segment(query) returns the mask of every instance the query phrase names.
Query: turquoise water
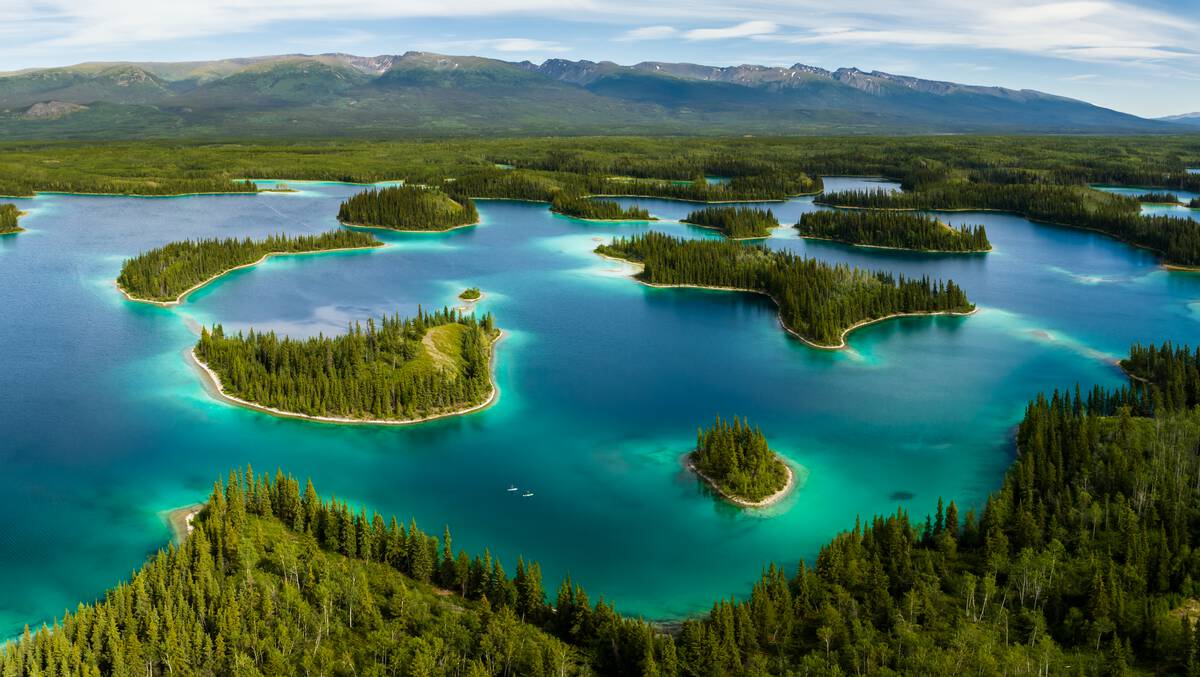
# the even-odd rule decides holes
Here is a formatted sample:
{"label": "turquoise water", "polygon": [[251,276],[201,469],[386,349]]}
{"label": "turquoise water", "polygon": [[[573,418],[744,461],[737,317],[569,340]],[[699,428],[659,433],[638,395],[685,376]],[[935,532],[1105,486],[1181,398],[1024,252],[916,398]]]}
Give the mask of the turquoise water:
{"label": "turquoise water", "polygon": [[[1094,185],[1093,188],[1107,192],[1135,197],[1150,192],[1166,191],[1175,194],[1182,202],[1186,203],[1195,198],[1200,198],[1200,193],[1183,190],[1116,186]],[[1200,210],[1190,208],[1182,204],[1178,205],[1160,204],[1144,204],[1142,206],[1142,213],[1149,215],[1162,215],[1189,218],[1200,221]]]}
{"label": "turquoise water", "polygon": [[[541,561],[551,587],[568,571],[596,597],[612,598],[621,610],[665,619],[705,611],[718,596],[743,595],[769,560],[792,565],[856,519],[902,506],[923,514],[943,495],[976,506],[998,483],[1013,454],[1010,436],[1027,400],[1041,389],[1122,381],[1110,362],[1136,340],[1195,341],[1200,319],[1200,275],[1163,272],[1151,255],[1100,236],[997,214],[953,214],[954,222],[984,222],[997,251],[985,256],[925,256],[803,241],[782,227],[767,244],[825,259],[956,278],[983,310],[974,317],[902,319],[858,330],[840,353],[809,349],[780,330],[769,302],[749,294],[645,288],[624,277],[620,266],[590,253],[598,241],[651,228],[694,238],[714,235],[676,222],[600,224],[551,215],[543,204],[480,201],[482,225],[445,234],[381,234],[393,246],[371,251],[276,259],[232,274],[170,309],[128,303],[111,286],[124,257],[178,238],[324,231],[335,226],[337,203],[360,187],[288,181],[297,193],[167,199],[104,198],[55,195],[19,201],[27,232],[0,241],[0,537],[0,637],[98,596],[169,539],[159,511],[203,499],[215,477],[240,464],[313,477],[321,492],[415,519],[436,534],[449,522],[458,547],[490,548],[510,566],[519,553]],[[199,324],[268,328],[295,334],[342,331],[347,321],[453,303],[467,286],[479,286],[508,337],[498,346],[499,403],[481,413],[409,427],[341,427],[272,417],[213,401],[183,358]],[[765,514],[741,512],[713,499],[678,460],[714,415],[751,415],[778,450],[808,471],[803,488]],[[679,218],[694,204],[638,199],[662,218]],[[785,223],[816,207],[801,199],[771,206]],[[511,482],[536,494],[526,500],[504,490]]]}

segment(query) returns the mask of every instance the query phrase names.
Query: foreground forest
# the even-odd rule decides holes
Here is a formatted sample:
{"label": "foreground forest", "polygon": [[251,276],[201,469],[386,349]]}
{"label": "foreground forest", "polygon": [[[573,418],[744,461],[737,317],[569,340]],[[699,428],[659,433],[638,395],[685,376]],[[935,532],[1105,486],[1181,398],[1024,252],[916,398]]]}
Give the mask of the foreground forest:
{"label": "foreground forest", "polygon": [[489,553],[454,552],[449,527],[440,537],[336,500],[321,501],[314,488],[277,473],[274,480],[245,471],[218,483],[185,544],[158,553],[130,580],[46,627],[31,631],[0,649],[0,675],[293,674],[554,675],[598,673],[667,676],[884,674],[1077,675],[1196,674],[1200,671],[1200,626],[1197,622],[1200,564],[1193,542],[1200,538],[1200,411],[1196,410],[1197,351],[1169,345],[1131,350],[1128,388],[1039,394],[1028,406],[1015,438],[1019,452],[1000,487],[977,512],[940,499],[924,517],[902,510],[859,523],[793,569],[769,564],[747,598],[717,601],[707,615],[665,627],[626,617],[567,578],[549,602],[537,564],[518,560],[512,577]]}
{"label": "foreground forest", "polygon": [[651,285],[709,287],[757,292],[770,296],[779,307],[779,317],[785,328],[814,346],[835,348],[844,345],[844,335],[856,325],[900,314],[963,314],[975,310],[963,291],[952,281],[910,279],[885,272],[867,271],[842,264],[834,265],[788,252],[772,250],[725,240],[686,240],[652,232],[616,240],[595,250],[598,254],[639,264],[644,268],[636,278]]}

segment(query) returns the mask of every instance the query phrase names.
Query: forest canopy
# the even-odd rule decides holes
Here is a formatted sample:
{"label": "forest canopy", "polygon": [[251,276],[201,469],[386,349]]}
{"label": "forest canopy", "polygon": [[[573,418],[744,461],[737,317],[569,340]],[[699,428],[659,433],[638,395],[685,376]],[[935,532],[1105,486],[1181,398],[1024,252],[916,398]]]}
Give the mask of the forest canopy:
{"label": "forest canopy", "polygon": [[403,319],[398,316],[369,319],[365,328],[356,321],[344,335],[298,339],[277,336],[273,331],[226,334],[221,325],[203,329],[195,350],[196,357],[218,375],[223,393],[263,406],[299,415],[351,420],[407,421],[458,412],[484,403],[495,393],[490,373],[493,343],[498,334],[490,314],[480,320],[446,309],[430,313],[419,310],[416,317]]}
{"label": "forest canopy", "polygon": [[124,262],[116,282],[131,299],[143,301],[175,302],[182,294],[233,269],[254,263],[266,256],[276,254],[293,254],[383,246],[380,241],[370,234],[340,229],[314,235],[289,236],[281,234],[258,240],[236,238],[187,240],[172,243],[140,254]]}
{"label": "forest canopy", "polygon": [[442,231],[479,222],[479,216],[474,203],[470,198],[459,196],[455,199],[440,190],[415,186],[397,186],[366,190],[352,196],[340,204],[338,215],[338,220],[347,225],[373,227],[406,231]]}
{"label": "forest canopy", "polygon": [[930,216],[903,212],[866,210],[826,210],[802,214],[796,228],[803,237],[825,239],[854,245],[886,247],[919,251],[955,252],[983,252],[991,249],[984,226],[961,226],[954,228]]}
{"label": "forest canopy", "polygon": [[643,265],[637,279],[655,285],[716,287],[758,292],[769,295],[778,306],[780,319],[785,328],[816,347],[843,347],[845,334],[856,325],[900,314],[969,313],[975,308],[955,282],[927,278],[911,279],[885,272],[867,271],[841,264],[835,265],[789,253],[725,240],[685,240],[652,232],[628,238],[619,238],[596,249],[597,253]]}
{"label": "forest canopy", "polygon": [[646,209],[635,206],[623,207],[615,201],[583,197],[579,195],[562,192],[555,195],[551,203],[551,208],[554,212],[581,219],[598,220],[631,221],[643,221],[652,220],[650,213]]}
{"label": "forest canopy", "polygon": [[690,224],[715,229],[731,239],[748,239],[769,237],[772,228],[777,228],[779,224],[773,212],[749,207],[729,207],[708,207],[690,212],[681,222]]}

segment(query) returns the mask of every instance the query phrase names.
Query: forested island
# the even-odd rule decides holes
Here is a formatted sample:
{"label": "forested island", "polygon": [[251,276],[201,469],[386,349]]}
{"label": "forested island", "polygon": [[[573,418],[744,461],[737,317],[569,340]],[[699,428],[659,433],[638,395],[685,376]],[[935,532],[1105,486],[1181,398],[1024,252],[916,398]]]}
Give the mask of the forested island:
{"label": "forested island", "polygon": [[628,238],[619,238],[596,249],[598,254],[638,264],[643,268],[636,279],[652,286],[690,286],[756,292],[770,296],[778,306],[781,324],[789,332],[816,348],[844,348],[846,335],[855,328],[874,322],[903,315],[970,314],[976,308],[953,281],[911,278],[827,263],[785,252],[723,240],[686,240],[652,232]]}
{"label": "forested island", "polygon": [[755,239],[769,237],[772,228],[778,227],[779,223],[771,210],[763,210],[746,207],[708,207],[690,212],[682,221],[684,223],[717,230],[730,239]]}
{"label": "forested island", "polygon": [[694,176],[686,181],[668,181],[652,178],[628,177],[589,177],[589,189],[593,194],[605,196],[640,196],[698,202],[782,201],[792,197],[819,193],[823,185],[820,177],[813,178],[802,172],[791,174],[775,172],[755,175],[735,175],[726,183],[709,184],[703,174]]}
{"label": "forested island", "polygon": [[1151,192],[1138,195],[1135,199],[1142,203],[1165,204],[1177,204],[1180,202],[1177,194],[1166,192]]}
{"label": "forested island", "polygon": [[482,296],[481,290],[477,287],[472,287],[465,290],[459,294],[459,299],[470,302],[479,300]]}
{"label": "forested island", "polygon": [[554,212],[580,219],[612,221],[643,221],[654,220],[646,209],[634,206],[624,208],[615,201],[609,200],[586,198],[578,194],[557,193],[551,202],[551,208]]}
{"label": "forested island", "polygon": [[748,507],[765,507],[781,499],[794,484],[793,471],[770,449],[762,431],[735,417],[731,423],[718,418],[712,427],[698,431],[696,449],[688,455],[688,466],[724,498],[738,505]]}
{"label": "forested island", "polygon": [[500,337],[490,314],[480,319],[445,309],[430,313],[419,310],[415,318],[385,317],[351,325],[345,335],[299,339],[252,331],[228,336],[221,325],[203,329],[193,354],[226,399],[270,413],[333,422],[407,423],[476,410],[490,404],[496,393],[491,367],[494,342]]}
{"label": "forested island", "polygon": [[823,194],[817,201],[828,206],[853,208],[924,211],[929,210],[963,211],[988,210],[1010,211],[1034,220],[1100,232],[1131,244],[1157,252],[1168,265],[1191,268],[1200,267],[1200,223],[1189,218],[1141,214],[1140,204],[1135,198],[1115,195],[1084,187],[1034,184],[934,183],[915,191],[892,193],[881,191],[848,191]]}
{"label": "forested island", "polygon": [[1200,411],[1160,393],[1179,381],[1195,350],[1167,347],[1135,350],[1128,361],[1156,365],[1124,389],[1038,395],[1028,406],[1016,434],[1018,452],[1001,485],[976,512],[939,498],[931,514],[912,516],[904,509],[856,524],[791,571],[771,563],[744,599],[717,600],[709,613],[669,629],[622,616],[608,602],[592,602],[583,587],[567,578],[548,604],[538,564],[517,560],[514,577],[490,554],[455,553],[448,527],[441,538],[381,515],[319,498],[314,488],[278,473],[273,480],[246,470],[216,484],[187,541],[152,558],[127,582],[47,626],[26,632],[0,649],[0,674],[244,673],[289,674],[456,671],[469,675],[649,674],[662,677],[746,674],[1191,674],[1200,662],[1200,627],[1193,613],[1200,563],[1191,553],[1200,536],[1197,523]]}
{"label": "forested island", "polygon": [[830,240],[854,245],[902,249],[918,251],[968,253],[989,251],[991,247],[983,225],[954,228],[930,216],[892,211],[834,210],[803,213],[795,228],[803,237]]}
{"label": "forested island", "polygon": [[479,217],[475,204],[470,198],[460,195],[453,197],[437,189],[408,185],[367,190],[352,196],[340,204],[337,220],[347,225],[405,231],[443,231],[479,223]]}
{"label": "forested island", "polygon": [[272,255],[301,254],[376,247],[384,244],[370,234],[346,230],[335,230],[321,234],[293,236],[279,235],[257,240],[246,238],[188,240],[176,242],[145,252],[125,261],[117,280],[117,285],[130,300],[168,304],[179,303],[190,292],[235,269],[255,264]]}
{"label": "forested island", "polygon": [[13,204],[5,203],[7,204],[0,204],[0,235],[13,234],[23,230],[18,224],[22,212]]}

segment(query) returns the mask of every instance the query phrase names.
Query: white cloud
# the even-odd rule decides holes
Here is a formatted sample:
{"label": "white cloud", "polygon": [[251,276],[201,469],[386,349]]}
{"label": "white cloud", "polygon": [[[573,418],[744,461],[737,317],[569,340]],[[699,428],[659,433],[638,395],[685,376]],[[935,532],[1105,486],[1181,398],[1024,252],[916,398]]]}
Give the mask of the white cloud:
{"label": "white cloud", "polygon": [[634,41],[663,39],[675,36],[679,33],[678,29],[668,25],[658,25],[636,28],[628,31],[618,38],[619,41]]}
{"label": "white cloud", "polygon": [[414,46],[423,51],[447,52],[468,55],[474,52],[500,52],[508,54],[521,53],[531,53],[562,52],[568,51],[569,47],[557,42],[515,37],[507,38],[462,40],[427,41],[421,42]]}
{"label": "white cloud", "polygon": [[704,28],[690,30],[684,33],[684,37],[689,40],[709,40],[752,37],[770,34],[778,31],[778,26],[775,22],[761,20],[743,22],[738,24],[722,28]]}

